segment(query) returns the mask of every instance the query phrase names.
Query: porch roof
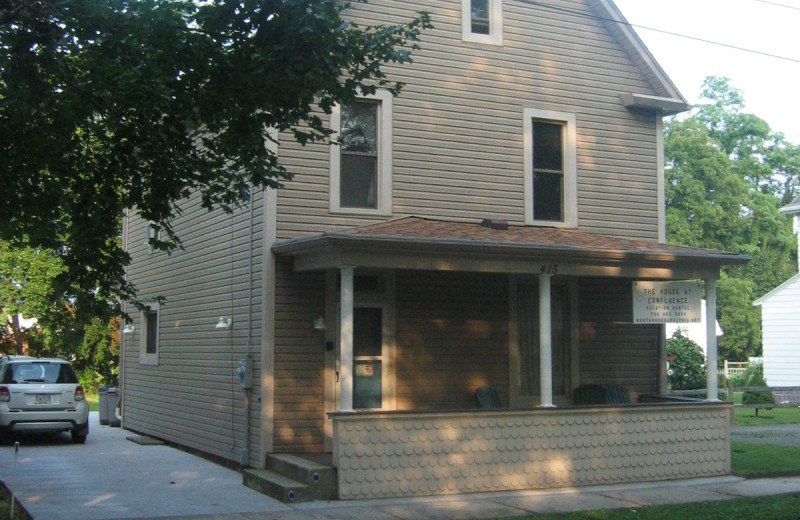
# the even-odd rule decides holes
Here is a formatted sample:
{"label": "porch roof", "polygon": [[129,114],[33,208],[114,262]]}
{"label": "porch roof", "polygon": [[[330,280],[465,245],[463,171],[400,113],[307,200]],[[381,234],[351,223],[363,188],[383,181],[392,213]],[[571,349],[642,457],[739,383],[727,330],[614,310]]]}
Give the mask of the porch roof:
{"label": "porch roof", "polygon": [[721,265],[746,263],[750,256],[713,250],[684,247],[607,236],[560,228],[506,225],[498,222],[457,222],[410,216],[380,223],[313,235],[276,243],[272,248],[275,255],[293,257],[296,271],[328,269],[342,266],[525,273],[539,273],[548,268],[548,274],[615,276],[662,279],[680,279],[714,277]]}

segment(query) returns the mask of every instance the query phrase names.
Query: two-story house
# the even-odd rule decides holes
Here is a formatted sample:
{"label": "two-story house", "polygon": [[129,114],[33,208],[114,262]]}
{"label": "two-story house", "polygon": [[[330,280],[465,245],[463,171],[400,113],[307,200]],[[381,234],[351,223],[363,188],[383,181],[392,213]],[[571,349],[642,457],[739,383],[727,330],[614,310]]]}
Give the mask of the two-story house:
{"label": "two-story house", "polygon": [[[364,25],[411,19],[416,11],[428,10],[435,28],[424,33],[413,64],[385,68],[392,78],[407,84],[398,98],[383,91],[332,111],[328,124],[342,137],[340,145],[299,145],[287,134],[278,135],[277,154],[294,177],[282,190],[253,193],[251,204],[232,214],[205,211],[196,198],[184,201],[174,225],[186,248],[169,256],[147,248],[148,224],[132,213],[125,218],[125,243],[133,259],[127,274],[151,308],[134,316],[134,332],[124,335],[121,362],[124,427],[256,469],[246,474],[272,478],[260,469],[305,468],[309,482],[277,483],[288,501],[334,477],[339,498],[383,497],[656,480],[727,474],[730,470],[729,406],[715,402],[672,402],[651,396],[666,393],[666,362],[663,325],[633,323],[632,286],[639,281],[696,280],[704,284],[710,317],[716,312],[714,285],[721,265],[746,261],[743,256],[665,245],[662,116],[686,110],[687,103],[610,0],[374,0],[353,4],[346,15]],[[634,404],[580,405],[573,391],[588,385],[613,385],[631,394]],[[486,386],[501,408],[479,410],[475,391]],[[716,339],[709,336],[709,366],[715,366]],[[708,395],[716,397],[716,378],[711,378]]]}

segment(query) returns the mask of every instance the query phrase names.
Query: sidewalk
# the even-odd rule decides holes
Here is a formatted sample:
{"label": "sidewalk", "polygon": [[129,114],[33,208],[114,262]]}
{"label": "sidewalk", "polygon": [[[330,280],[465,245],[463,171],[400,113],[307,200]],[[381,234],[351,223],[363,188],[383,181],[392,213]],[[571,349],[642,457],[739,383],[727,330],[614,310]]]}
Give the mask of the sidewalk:
{"label": "sidewalk", "polygon": [[175,517],[168,520],[418,520],[422,519],[445,520],[492,519],[548,513],[564,513],[588,510],[631,508],[644,506],[728,500],[744,497],[761,496],[800,492],[800,478],[746,480],[734,477],[688,480],[665,483],[609,486],[551,491],[532,491],[420,498],[376,500],[351,502],[317,502],[291,506],[291,510],[230,515],[214,515]]}
{"label": "sidewalk", "polygon": [[18,458],[16,483],[12,482],[13,446],[0,447],[0,478],[36,520],[166,519],[179,520],[345,520],[490,519],[554,512],[635,507],[651,505],[728,500],[741,497],[800,492],[800,477],[746,480],[733,477],[539,491],[528,491],[417,498],[353,501],[313,502],[287,506],[243,486],[241,474],[179,450],[162,445],[140,445],[125,439],[135,434],[97,424],[97,414],[93,412],[91,429],[86,445],[72,445],[67,434],[60,438],[24,438]]}

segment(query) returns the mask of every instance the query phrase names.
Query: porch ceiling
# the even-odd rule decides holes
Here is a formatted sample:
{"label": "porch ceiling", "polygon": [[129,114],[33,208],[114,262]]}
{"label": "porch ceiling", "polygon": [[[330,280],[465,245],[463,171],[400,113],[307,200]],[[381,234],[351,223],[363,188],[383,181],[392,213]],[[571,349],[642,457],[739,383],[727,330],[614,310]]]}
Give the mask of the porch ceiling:
{"label": "porch ceiling", "polygon": [[643,279],[675,279],[716,278],[721,265],[746,263],[751,257],[719,251],[675,246],[638,240],[632,240],[557,228],[508,225],[507,229],[494,229],[478,223],[445,221],[411,216],[381,223],[303,237],[277,243],[271,249],[276,255],[293,258],[295,271],[307,271],[351,267],[413,269],[572,275],[629,277]]}

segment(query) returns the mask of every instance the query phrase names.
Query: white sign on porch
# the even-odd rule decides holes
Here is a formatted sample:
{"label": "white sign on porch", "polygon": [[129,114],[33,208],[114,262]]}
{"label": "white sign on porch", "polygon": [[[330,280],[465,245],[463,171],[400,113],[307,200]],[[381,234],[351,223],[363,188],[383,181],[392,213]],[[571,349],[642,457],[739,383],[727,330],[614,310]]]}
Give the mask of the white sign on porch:
{"label": "white sign on porch", "polygon": [[639,324],[692,323],[700,323],[702,318],[701,303],[701,290],[699,282],[663,282],[639,281],[633,283],[633,322]]}

